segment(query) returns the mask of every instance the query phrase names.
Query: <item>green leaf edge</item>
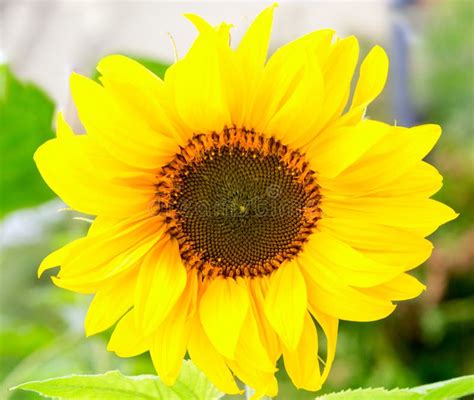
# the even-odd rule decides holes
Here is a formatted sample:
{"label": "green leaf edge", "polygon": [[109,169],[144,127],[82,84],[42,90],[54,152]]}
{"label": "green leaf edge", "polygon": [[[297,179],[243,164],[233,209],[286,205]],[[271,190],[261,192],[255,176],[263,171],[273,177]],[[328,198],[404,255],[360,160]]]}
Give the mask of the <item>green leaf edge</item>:
{"label": "green leaf edge", "polygon": [[[418,393],[412,391],[411,389],[407,388],[402,389],[398,388],[392,389],[386,389],[382,387],[377,388],[366,388],[348,389],[338,392],[334,392],[316,397],[315,400],[342,400],[347,399],[352,400],[357,399],[359,395],[369,395],[373,396],[378,395],[384,395],[383,399],[406,400],[417,400],[422,399],[422,395]],[[394,397],[395,394],[398,397]],[[368,399],[368,397],[363,397]],[[374,397],[370,397],[371,398],[376,398]]]}
{"label": "green leaf edge", "polygon": [[[462,396],[466,396],[474,394],[474,375],[468,375],[411,388],[395,389],[390,390],[383,388],[368,388],[350,389],[338,392],[334,392],[316,397],[315,400],[333,400],[356,399],[358,395],[370,395],[383,394],[387,399],[391,399],[388,396],[396,395],[398,399],[421,400],[441,400],[456,399]],[[405,395],[407,397],[400,397]]]}
{"label": "green leaf edge", "polygon": [[[122,374],[119,370],[114,370],[108,371],[102,374],[72,374],[59,377],[55,377],[42,380],[29,381],[10,388],[9,391],[22,390],[34,392],[45,398],[60,399],[73,399],[75,398],[45,394],[42,389],[35,386],[38,384],[43,385],[49,382],[56,382],[66,380],[73,378],[90,378],[111,376],[116,376],[137,382],[137,381],[149,379],[164,386],[157,388],[159,392],[164,389],[174,393],[177,398],[182,398],[183,390],[194,395],[193,397],[197,398],[197,395],[189,385],[189,382],[179,381],[182,374],[200,375],[207,379],[208,387],[206,391],[207,395],[211,390],[214,397],[210,397],[209,400],[217,400],[223,397],[224,394],[212,384],[202,372],[196,368],[192,362],[186,359],[183,363],[183,368],[174,386],[166,386],[157,375],[143,374],[145,375],[130,376]],[[146,393],[132,392],[128,390],[110,388],[110,392],[123,393],[127,393],[134,395],[138,398],[153,400],[161,400],[165,398],[153,396]]]}
{"label": "green leaf edge", "polygon": [[[61,398],[59,397],[52,397],[43,393],[38,389],[34,388],[36,384],[44,384],[50,382],[56,382],[66,380],[73,378],[89,378],[102,377],[114,375],[118,375],[122,377],[136,381],[150,379],[154,380],[158,377],[151,375],[146,375],[130,376],[124,375],[118,370],[111,370],[101,374],[71,374],[59,377],[55,377],[42,380],[36,380],[23,383],[13,387],[9,389],[10,391],[19,390],[17,389],[35,392],[39,394],[44,397],[51,398]],[[154,400],[155,398],[144,394],[149,398]]]}

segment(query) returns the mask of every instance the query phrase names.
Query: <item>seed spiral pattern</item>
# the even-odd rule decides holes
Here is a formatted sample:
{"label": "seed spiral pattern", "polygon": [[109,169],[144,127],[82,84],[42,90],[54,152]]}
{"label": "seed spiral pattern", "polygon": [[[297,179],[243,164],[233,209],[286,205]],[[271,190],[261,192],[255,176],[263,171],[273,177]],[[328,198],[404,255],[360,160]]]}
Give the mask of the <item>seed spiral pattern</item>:
{"label": "seed spiral pattern", "polygon": [[197,268],[203,276],[211,278],[217,276],[233,277],[240,276],[258,276],[270,273],[284,261],[295,256],[299,251],[314,227],[320,214],[318,206],[320,195],[313,173],[300,153],[292,151],[278,141],[245,129],[229,128],[222,132],[205,135],[195,135],[173,160],[162,169],[157,187],[157,202],[159,212],[166,216],[170,235],[178,240],[183,261],[188,268]]}

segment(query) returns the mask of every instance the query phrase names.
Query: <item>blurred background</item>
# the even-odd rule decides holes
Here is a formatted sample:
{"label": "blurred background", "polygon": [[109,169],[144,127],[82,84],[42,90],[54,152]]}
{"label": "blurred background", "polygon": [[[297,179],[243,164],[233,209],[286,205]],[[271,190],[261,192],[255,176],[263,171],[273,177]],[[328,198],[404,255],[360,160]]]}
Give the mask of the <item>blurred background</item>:
{"label": "blurred background", "polygon": [[[100,373],[117,368],[126,374],[154,373],[148,355],[132,359],[120,359],[106,352],[105,344],[110,332],[88,339],[84,337],[83,320],[90,298],[54,287],[47,276],[37,281],[36,270],[40,261],[51,251],[84,234],[88,226],[79,214],[67,210],[41,180],[32,159],[35,148],[53,136],[54,114],[60,109],[76,130],[80,129],[68,89],[68,77],[72,70],[92,77],[97,60],[110,53],[126,54],[139,60],[160,75],[174,59],[173,40],[179,55],[184,55],[195,37],[194,29],[181,14],[194,11],[214,23],[224,21],[234,23],[233,42],[237,43],[253,18],[269,3],[246,2],[70,1],[4,1],[0,2],[0,187],[0,399],[37,399],[37,395],[25,392],[9,394],[8,388],[22,382],[75,373]],[[431,237],[436,247],[432,258],[415,272],[429,288],[420,298],[401,304],[393,315],[382,321],[367,324],[342,322],[336,360],[324,392],[359,387],[407,387],[474,373],[474,112],[474,0],[443,1],[334,0],[307,2],[282,2],[276,11],[271,50],[312,30],[331,27],[337,30],[339,36],[358,35],[364,56],[375,43],[386,47],[392,62],[386,91],[369,109],[369,116],[388,122],[406,126],[428,122],[442,124],[444,133],[439,144],[429,157],[445,177],[445,185],[436,197],[454,208],[461,216]],[[293,388],[281,364],[279,373],[280,389],[279,399],[309,399],[315,396]]]}

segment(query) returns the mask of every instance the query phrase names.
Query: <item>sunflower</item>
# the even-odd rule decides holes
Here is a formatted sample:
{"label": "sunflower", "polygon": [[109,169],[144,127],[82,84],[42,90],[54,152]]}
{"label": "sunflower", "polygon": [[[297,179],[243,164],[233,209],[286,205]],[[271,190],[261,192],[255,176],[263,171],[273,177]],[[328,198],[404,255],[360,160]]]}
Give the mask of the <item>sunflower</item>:
{"label": "sunflower", "polygon": [[[265,9],[253,22],[236,49],[230,48],[230,25],[223,23],[215,28],[196,15],[187,15],[199,34],[186,56],[169,67],[163,81],[137,62],[116,54],[99,61],[100,84],[74,73],[70,81],[73,98],[86,134],[77,136],[59,114],[56,137],[41,146],[34,157],[45,182],[73,209],[96,216],[86,236],[70,243],[49,255],[39,267],[39,273],[59,265],[59,273],[51,278],[57,286],[77,292],[95,294],[84,322],[87,336],[115,327],[107,349],[127,358],[149,351],[156,371],[165,383],[173,385],[185,354],[225,393],[240,393],[234,376],[256,389],[256,397],[277,395],[276,363],[280,356],[295,387],[317,391],[326,379],[334,361],[339,320],[372,321],[387,317],[397,307],[393,302],[417,297],[425,287],[407,272],[428,259],[433,247],[425,237],[457,215],[447,206],[428,198],[440,189],[443,180],[435,168],[422,160],[440,137],[440,126],[424,125],[411,128],[392,126],[363,117],[368,105],[384,89],[389,61],[384,50],[376,45],[363,60],[353,95],[350,88],[360,51],[355,37],[335,38],[332,30],[314,31],[278,49],[267,61],[267,56],[274,6]],[[324,358],[319,357],[318,338],[325,335]]]}

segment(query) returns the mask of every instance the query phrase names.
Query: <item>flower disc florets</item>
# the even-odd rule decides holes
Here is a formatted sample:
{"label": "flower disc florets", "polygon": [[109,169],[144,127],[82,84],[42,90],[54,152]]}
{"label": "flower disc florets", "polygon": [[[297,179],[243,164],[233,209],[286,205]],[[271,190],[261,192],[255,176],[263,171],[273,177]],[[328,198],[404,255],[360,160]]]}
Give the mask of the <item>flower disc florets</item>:
{"label": "flower disc florets", "polygon": [[179,240],[182,257],[188,268],[197,268],[203,276],[212,277],[258,276],[270,273],[284,261],[298,254],[315,225],[320,213],[318,206],[320,196],[314,174],[308,167],[303,155],[290,149],[276,140],[243,128],[225,128],[222,132],[205,135],[196,134],[168,165],[162,168],[160,180],[157,186],[157,199],[160,213],[166,215],[170,233]]}

